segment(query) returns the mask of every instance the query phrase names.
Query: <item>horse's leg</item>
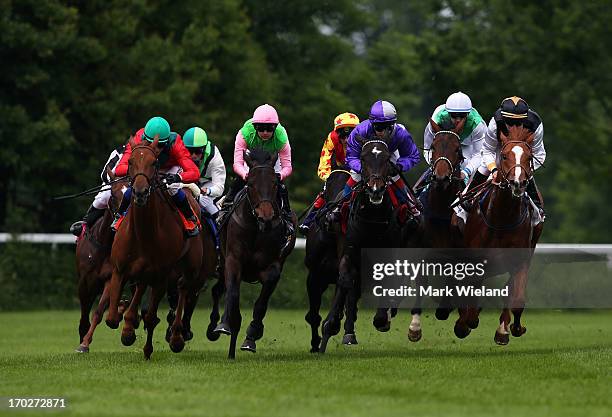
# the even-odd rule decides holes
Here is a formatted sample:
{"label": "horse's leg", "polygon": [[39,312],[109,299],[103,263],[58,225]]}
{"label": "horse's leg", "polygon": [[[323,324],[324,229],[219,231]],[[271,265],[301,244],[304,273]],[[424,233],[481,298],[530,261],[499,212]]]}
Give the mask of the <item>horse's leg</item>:
{"label": "horse's leg", "polygon": [[260,294],[255,303],[253,311],[253,319],[249,325],[246,332],[246,337],[240,349],[245,351],[256,352],[256,341],[262,337],[264,332],[264,327],[263,320],[267,311],[269,300],[280,278],[281,272],[281,267],[279,263],[275,262],[266,270],[260,274],[260,279],[262,283]]}
{"label": "horse's leg", "polygon": [[176,280],[171,279],[168,284],[167,293],[167,298],[169,306],[169,310],[166,319],[168,326],[166,330],[166,341],[169,342],[172,333],[171,326],[175,319],[176,311],[178,304],[178,293],[177,284]]}
{"label": "horse's leg", "polygon": [[240,265],[240,261],[232,256],[227,256],[225,264],[225,282],[226,292],[225,309],[223,319],[219,325],[215,328],[215,332],[230,334],[230,344],[228,356],[229,359],[234,359],[236,347],[237,337],[239,333],[242,319],[239,306],[241,276]]}
{"label": "horse's leg", "polygon": [[149,360],[153,351],[153,336],[155,328],[160,321],[157,315],[158,308],[160,300],[163,298],[166,289],[165,282],[157,283],[152,288],[151,290],[149,306],[145,319],[145,323],[147,334],[147,338],[146,343],[143,349],[145,359]]}
{"label": "horse's leg", "polygon": [[113,329],[117,329],[119,325],[119,315],[118,308],[119,300],[124,283],[123,277],[120,275],[116,268],[113,268],[112,276],[110,282],[110,298],[109,309],[107,314],[106,323],[109,327]]}
{"label": "horse's leg", "polygon": [[191,329],[191,319],[193,315],[196,306],[199,298],[200,291],[196,291],[193,293],[188,293],[188,295],[185,303],[185,307],[183,315],[183,337],[185,341],[193,340],[193,333]]}
{"label": "horse's leg", "polygon": [[171,328],[171,334],[169,342],[169,346],[173,352],[178,353],[183,350],[185,343],[183,336],[183,325],[182,318],[187,296],[189,290],[184,284],[180,284],[178,290],[178,301],[174,319]]}
{"label": "horse's leg", "polygon": [[87,333],[83,338],[80,345],[77,349],[77,352],[84,353],[89,352],[89,346],[92,342],[93,334],[97,325],[101,322],[104,311],[107,307],[109,303],[109,298],[110,286],[108,281],[104,284],[104,288],[97,307],[92,316],[92,321]]}
{"label": "horse's leg", "polygon": [[89,290],[86,277],[80,277],[78,285],[78,293],[81,311],[81,315],[79,325],[79,334],[81,344],[91,325],[89,318],[89,314],[91,310],[95,297],[95,293]]}
{"label": "horse's leg", "polygon": [[349,289],[337,283],[335,292],[330,310],[326,318],[323,323],[322,330],[322,338],[319,349],[319,353],[325,353],[328,341],[333,336],[339,333],[341,316],[342,314]]}
{"label": "horse's leg", "polygon": [[355,323],[357,319],[358,303],[361,293],[360,284],[358,280],[353,287],[348,292],[346,308],[346,318],[344,324],[345,335],[344,335],[342,343],[346,345],[353,345],[358,344],[355,332]]}
{"label": "horse's leg", "polygon": [[504,308],[500,316],[499,322],[499,326],[496,331],[494,338],[495,343],[499,345],[507,345],[509,341],[509,324],[511,319],[510,315],[510,311],[508,308]]}
{"label": "horse's leg", "polygon": [[124,346],[129,346],[133,345],[136,339],[135,329],[138,318],[138,308],[146,289],[146,284],[138,282],[136,285],[129,307],[124,316],[124,324],[121,336],[121,341]]}
{"label": "horse's leg", "polygon": [[422,337],[421,317],[422,313],[422,298],[421,294],[419,290],[419,285],[417,285],[417,294],[415,298],[415,304],[411,311],[412,318],[409,327],[407,335],[409,341],[414,342],[418,342]]}
{"label": "horse's leg", "polygon": [[512,278],[513,283],[510,304],[514,318],[514,322],[510,325],[510,330],[513,336],[518,337],[522,336],[527,330],[521,323],[521,316],[523,312],[525,303],[525,292],[527,284],[529,264],[528,261]]}
{"label": "horse's leg", "polygon": [[455,323],[454,328],[454,332],[457,337],[461,339],[465,338],[470,334],[471,330],[467,323],[469,315],[469,307],[462,307],[458,309],[459,316]]}
{"label": "horse's leg", "polygon": [[322,295],[328,286],[326,282],[322,282],[317,277],[313,271],[309,271],[307,279],[307,290],[309,302],[309,310],[304,318],[311,327],[311,348],[310,352],[318,352],[321,339],[319,335],[319,328],[321,321],[320,311]]}
{"label": "horse's leg", "polygon": [[207,338],[211,341],[215,341],[219,339],[221,333],[214,331],[220,318],[219,309],[219,302],[221,297],[225,290],[225,285],[223,280],[219,279],[216,283],[211,289],[212,301],[212,310],[210,316],[210,322],[207,329],[206,334]]}

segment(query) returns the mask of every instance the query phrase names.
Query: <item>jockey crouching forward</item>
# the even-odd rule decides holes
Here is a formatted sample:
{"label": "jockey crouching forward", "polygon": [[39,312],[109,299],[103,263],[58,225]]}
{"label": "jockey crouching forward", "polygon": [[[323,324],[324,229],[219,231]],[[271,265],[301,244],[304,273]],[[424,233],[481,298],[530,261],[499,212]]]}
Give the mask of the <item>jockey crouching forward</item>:
{"label": "jockey crouching forward", "polygon": [[114,149],[111,153],[101,173],[102,188],[94,198],[93,202],[88,209],[82,220],[74,223],[70,226],[70,232],[77,237],[81,235],[86,229],[90,228],[95,224],[97,220],[103,216],[106,209],[112,193],[110,186],[105,187],[110,181],[107,170],[111,170],[114,174],[116,166],[117,166],[123,154],[125,148],[123,144]]}
{"label": "jockey crouching forward", "polygon": [[[342,168],[346,165],[346,150],[348,137],[353,130],[360,122],[359,118],[353,113],[342,113],[334,118],[334,130],[329,133],[323,145],[319,162],[318,171],[318,176],[322,181],[326,181],[330,175],[334,166]],[[302,223],[299,227],[301,233],[306,235],[318,212],[326,203],[324,198],[325,184],[323,190],[317,196],[312,208]]]}
{"label": "jockey crouching forward", "polygon": [[[461,164],[461,178],[467,183],[472,174],[478,169],[481,163],[481,150],[487,130],[486,124],[476,109],[472,107],[472,103],[470,97],[464,93],[460,92],[452,93],[447,99],[446,103],[437,107],[430,118],[437,124],[442,126],[451,124],[456,127],[461,122],[465,119],[463,130],[459,134],[459,139],[463,160]],[[432,153],[431,148],[435,135],[430,122],[428,122],[424,132],[424,156],[426,161],[430,166],[416,183],[415,188],[426,178],[431,174],[431,157]]]}
{"label": "jockey crouching forward", "polygon": [[[532,148],[534,171],[538,169],[544,163],[546,156],[543,140],[543,124],[539,115],[530,109],[526,101],[519,97],[513,96],[503,100],[500,106],[490,120],[482,149],[482,161],[466,192],[485,182],[491,173],[495,181],[497,177],[497,162],[501,148],[499,141],[500,128],[506,131],[508,126],[522,126],[534,134]],[[528,183],[526,191],[540,211],[541,218],[544,219],[543,202],[533,176]]]}
{"label": "jockey crouching forward", "polygon": [[[191,237],[199,235],[198,221],[182,188],[182,183],[195,183],[201,175],[198,168],[192,160],[188,151],[184,146],[181,136],[171,131],[168,123],[163,117],[153,117],[147,123],[144,128],[140,129],[133,138],[133,143],[140,144],[145,140],[151,143],[158,137],[158,145],[162,150],[158,157],[160,172],[164,177],[168,192],[172,197],[174,202],[183,215],[186,221],[185,227],[187,236]],[[131,143],[128,143],[122,158],[115,170],[115,175],[124,176],[128,174],[128,164],[132,151]],[[130,186],[125,193],[118,213],[112,226],[115,231],[120,221],[125,215],[130,203],[132,190]]]}
{"label": "jockey crouching forward", "polygon": [[356,138],[361,137],[367,140],[381,140],[386,142],[391,153],[391,161],[394,167],[392,179],[395,186],[397,200],[399,204],[407,204],[414,220],[420,214],[415,201],[413,201],[406,185],[398,173],[408,171],[420,161],[419,152],[410,134],[404,125],[397,123],[397,115],[395,107],[387,101],[379,100],[374,103],[370,109],[369,118],[356,126],[349,136],[347,150],[347,163],[351,171],[351,175],[344,188],[343,198],[345,199],[352,193],[352,189],[361,179],[361,162],[360,157],[362,145]]}
{"label": "jockey crouching forward", "polygon": [[235,196],[245,185],[249,170],[248,166],[244,160],[244,150],[259,148],[272,153],[278,153],[278,158],[274,168],[279,182],[279,191],[282,207],[281,211],[287,227],[287,235],[291,236],[294,232],[291,217],[291,210],[289,202],[288,191],[283,181],[292,174],[291,149],[288,136],[285,129],[280,123],[277,111],[271,105],[265,104],[260,106],[255,110],[252,118],[246,121],[243,127],[238,131],[235,141],[233,169],[236,175],[222,206],[222,216],[231,211]]}
{"label": "jockey crouching forward", "polygon": [[225,187],[226,173],[225,165],[221,154],[218,148],[209,140],[206,132],[201,127],[192,127],[185,132],[183,136],[183,142],[190,154],[191,158],[198,168],[200,173],[200,177],[198,181],[198,186],[201,192],[198,201],[202,211],[202,215],[214,232],[216,248],[219,245],[217,228],[215,220],[219,211],[214,200],[222,195]]}

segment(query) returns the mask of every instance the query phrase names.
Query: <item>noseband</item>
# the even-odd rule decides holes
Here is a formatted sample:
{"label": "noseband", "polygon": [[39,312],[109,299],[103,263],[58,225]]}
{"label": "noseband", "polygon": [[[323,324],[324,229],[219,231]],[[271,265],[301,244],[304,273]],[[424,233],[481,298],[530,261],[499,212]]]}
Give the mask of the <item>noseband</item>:
{"label": "noseband", "polygon": [[502,175],[502,181],[499,182],[498,187],[503,188],[509,186],[508,174],[512,169],[519,168],[523,169],[527,174],[527,181],[531,180],[533,176],[534,167],[533,163],[532,146],[524,141],[519,141],[515,140],[513,141],[509,141],[504,144],[501,149],[500,154],[503,155],[505,149],[508,145],[513,144],[521,144],[526,146],[529,150],[529,158],[528,162],[529,166],[528,170],[524,165],[519,163],[515,164],[506,170],[499,170]]}
{"label": "noseband", "polygon": [[[257,221],[260,230],[265,230],[271,228],[271,223],[275,220],[277,220],[280,216],[279,210],[276,203],[276,196],[271,199],[262,199],[258,201],[254,204],[249,194],[248,189],[250,187],[247,183],[247,187],[246,197],[249,204],[251,213]],[[274,215],[269,221],[265,221],[258,216],[255,210],[260,205],[265,202],[269,202],[272,206],[274,211]],[[274,167],[266,165],[261,165],[250,168],[249,173],[257,169],[265,169],[274,171]]]}
{"label": "noseband", "polygon": [[128,173],[128,182],[130,187],[132,187],[135,180],[138,176],[142,176],[146,179],[148,186],[145,192],[144,198],[147,199],[150,195],[152,191],[156,188],[158,184],[156,180],[158,175],[159,169],[159,162],[156,155],[155,151],[146,145],[138,145],[132,149],[132,156],[134,151],[141,149],[146,149],[154,155],[155,159],[155,170],[153,175],[153,179],[148,176],[144,173],[140,172],[135,174],[134,177],[130,177]]}
{"label": "noseband", "polygon": [[436,166],[439,162],[443,162],[447,163],[452,173],[446,177],[445,176],[445,180],[451,181],[454,179],[461,179],[460,176],[453,176],[454,173],[458,172],[462,163],[464,159],[461,148],[461,143],[460,136],[456,132],[448,130],[442,130],[434,133],[434,142],[436,137],[440,134],[450,134],[456,137],[459,143],[460,157],[458,161],[455,165],[451,162],[449,158],[442,156],[435,159],[431,165],[431,170],[430,177],[433,178]]}

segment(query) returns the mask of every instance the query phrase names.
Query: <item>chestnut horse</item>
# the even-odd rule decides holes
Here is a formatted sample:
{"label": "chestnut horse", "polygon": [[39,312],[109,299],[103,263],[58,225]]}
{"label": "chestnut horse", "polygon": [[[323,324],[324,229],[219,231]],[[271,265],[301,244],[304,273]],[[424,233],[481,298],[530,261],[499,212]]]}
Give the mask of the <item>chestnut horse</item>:
{"label": "chestnut horse", "polygon": [[[253,311],[253,319],[247,329],[245,340],[239,349],[252,352],[256,352],[256,341],[263,337],[264,327],[263,320],[267,310],[269,300],[280,278],[284,263],[295,244],[295,233],[287,240],[286,226],[278,202],[278,180],[274,168],[278,155],[259,149],[244,151],[244,159],[249,167],[246,189],[243,195],[236,195],[233,212],[227,214],[227,221],[221,228],[221,247],[224,260],[224,273],[226,294],[224,314],[219,324],[215,326],[218,315],[218,297],[224,288],[219,283],[213,287],[213,312],[207,334],[210,340],[218,339],[218,334],[230,335],[229,359],[235,359],[236,343],[242,320],[239,304],[240,298],[240,285],[242,281],[262,284],[261,292],[255,303]],[[292,213],[293,230],[297,229],[297,217]]]}
{"label": "chestnut horse", "polygon": [[[198,292],[202,284],[198,279],[202,262],[202,246],[201,237],[186,238],[181,218],[168,193],[163,189],[164,184],[158,177],[160,164],[158,158],[161,150],[158,146],[158,137],[154,142],[135,144],[131,141],[132,151],[129,161],[128,175],[132,189],[132,205],[116,233],[111,253],[111,262],[113,266],[110,290],[110,306],[106,321],[109,327],[116,329],[119,324],[117,306],[121,290],[128,280],[136,281],[136,290],[125,316],[121,339],[123,344],[130,345],[134,343],[139,304],[147,286],[151,287],[151,293],[147,311],[143,319],[148,336],[143,351],[146,359],[150,359],[153,349],[152,343],[154,330],[160,320],[157,316],[158,305],[166,291],[169,278],[179,270],[183,275],[179,283],[179,299],[169,344],[172,351],[180,352],[184,346],[182,319],[183,311],[188,293]],[[195,212],[199,212],[197,204],[190,193],[186,194]]]}
{"label": "chestnut horse", "polygon": [[[527,249],[520,258],[510,255],[507,251],[499,250],[494,255],[506,260],[507,266],[503,272],[510,272],[510,293],[500,317],[500,324],[496,331],[494,339],[497,344],[504,345],[508,344],[510,331],[515,338],[523,335],[527,330],[520,322],[525,303],[525,295],[531,258],[543,229],[543,224],[532,225],[533,208],[528,202],[528,198],[525,191],[534,171],[532,151],[533,133],[521,126],[510,126],[507,131],[499,129],[500,147],[499,168],[493,181],[484,188],[484,193],[478,193],[476,203],[471,207],[464,230],[464,242],[466,248],[522,248]],[[478,324],[479,307],[472,305],[460,311],[460,316],[455,325],[455,334],[459,337],[466,337]],[[510,324],[510,310],[514,316],[514,323]]]}
{"label": "chestnut horse", "polygon": [[[110,278],[112,274],[112,267],[110,263],[110,255],[113,239],[113,234],[110,227],[115,212],[118,208],[122,195],[121,189],[126,186],[127,180],[114,182],[111,186],[111,197],[107,208],[104,214],[91,228],[86,230],[79,238],[76,245],[76,258],[77,286],[81,312],[79,327],[80,344],[75,350],[80,353],[88,353],[95,329],[102,319],[103,314],[109,303],[109,296]],[[95,309],[90,323],[89,316],[93,304],[97,296],[100,296],[97,308]],[[119,314],[123,313],[126,301],[119,304]],[[109,177],[114,180],[114,176],[111,171]]]}

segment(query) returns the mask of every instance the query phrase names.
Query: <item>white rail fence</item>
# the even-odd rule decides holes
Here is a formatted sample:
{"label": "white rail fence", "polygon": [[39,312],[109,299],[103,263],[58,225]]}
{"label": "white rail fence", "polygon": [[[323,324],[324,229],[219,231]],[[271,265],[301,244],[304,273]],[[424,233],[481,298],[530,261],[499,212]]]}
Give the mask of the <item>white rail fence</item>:
{"label": "white rail fence", "polygon": [[[75,244],[76,238],[71,234],[57,234],[35,233],[14,234],[8,233],[0,233],[0,243],[15,241],[31,243],[50,244],[55,247],[59,244]],[[593,254],[612,255],[612,244],[572,244],[560,243],[544,244],[537,244],[536,253],[564,253],[576,251],[583,251]],[[298,249],[304,249],[306,242],[304,238],[298,238],[295,247]]]}

